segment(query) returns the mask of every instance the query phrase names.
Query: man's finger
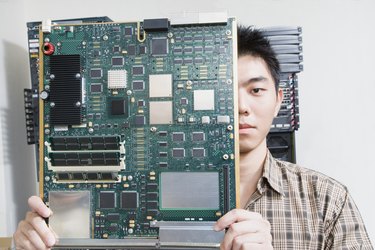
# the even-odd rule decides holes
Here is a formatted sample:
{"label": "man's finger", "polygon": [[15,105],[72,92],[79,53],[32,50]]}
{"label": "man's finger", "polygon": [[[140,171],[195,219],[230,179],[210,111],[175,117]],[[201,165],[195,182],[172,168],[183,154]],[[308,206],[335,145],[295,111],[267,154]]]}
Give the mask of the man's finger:
{"label": "man's finger", "polygon": [[50,215],[51,217],[52,212],[43,202],[39,197],[35,196],[31,196],[28,200],[29,207],[35,212],[37,213],[41,216],[45,218],[48,218]]}
{"label": "man's finger", "polygon": [[28,212],[26,216],[26,221],[31,225],[38,235],[43,241],[45,245],[49,247],[53,246],[56,242],[56,241],[55,237],[53,233],[47,225],[43,218],[42,218],[34,212]]}
{"label": "man's finger", "polygon": [[246,220],[261,220],[262,216],[258,213],[252,212],[246,210],[240,209],[233,209],[226,214],[217,221],[214,227],[215,232],[216,231],[220,231],[226,228],[230,225],[234,223],[239,222]]}
{"label": "man's finger", "polygon": [[40,236],[30,224],[26,221],[25,221],[21,228],[21,233],[26,236],[27,240],[30,241],[34,248],[39,249],[46,249],[46,245],[45,244],[42,240]]}

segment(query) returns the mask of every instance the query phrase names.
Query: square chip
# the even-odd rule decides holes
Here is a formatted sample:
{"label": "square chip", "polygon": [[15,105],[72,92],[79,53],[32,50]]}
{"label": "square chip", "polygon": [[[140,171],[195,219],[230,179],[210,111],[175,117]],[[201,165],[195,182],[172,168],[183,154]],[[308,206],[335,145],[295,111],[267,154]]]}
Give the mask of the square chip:
{"label": "square chip", "polygon": [[132,74],[135,75],[143,75],[144,73],[144,67],[142,66],[133,66],[132,70]]}
{"label": "square chip", "polygon": [[104,191],[99,193],[99,207],[101,208],[108,209],[115,208],[116,206],[116,198],[115,193],[110,191],[111,192],[109,192]]}
{"label": "square chip", "polygon": [[192,156],[195,158],[200,158],[205,157],[205,149],[203,148],[193,148],[192,151]]}
{"label": "square chip", "polygon": [[137,115],[139,116],[135,116],[135,125],[137,126],[141,126],[145,125],[145,116],[143,116]]}
{"label": "square chip", "polygon": [[166,55],[168,51],[168,42],[167,38],[153,38],[151,42],[151,54],[154,55]]}
{"label": "square chip", "polygon": [[127,54],[130,56],[134,56],[136,53],[136,49],[135,45],[129,45],[127,49]]}
{"label": "square chip", "polygon": [[144,82],[142,81],[133,81],[132,86],[133,84],[133,90],[137,91],[138,90],[144,90]]}
{"label": "square chip", "polygon": [[162,172],[160,176],[160,183],[161,187],[160,194],[160,210],[169,209],[206,210],[215,209],[219,208],[220,191],[219,184],[219,174],[215,172]]}
{"label": "square chip", "polygon": [[90,72],[90,77],[93,78],[101,78],[102,76],[102,69],[91,69]]}
{"label": "square chip", "polygon": [[192,135],[192,141],[196,142],[199,141],[204,141],[205,139],[205,134],[202,132],[193,132]]}
{"label": "square chip", "polygon": [[133,35],[133,31],[132,27],[125,27],[124,32],[125,32],[125,36],[129,36]]}
{"label": "square chip", "polygon": [[126,100],[122,99],[118,99],[120,100],[111,100],[111,115],[126,115],[127,117],[127,104]]}
{"label": "square chip", "polygon": [[113,57],[112,60],[112,65],[115,66],[123,66],[124,64],[124,58],[122,57]]}
{"label": "square chip", "polygon": [[185,134],[182,132],[174,132],[176,133],[172,133],[172,141],[176,142],[180,142],[185,141]]}
{"label": "square chip", "polygon": [[173,148],[172,151],[172,156],[176,158],[181,158],[185,157],[185,149],[183,148]]}
{"label": "square chip", "polygon": [[153,101],[155,102],[150,102],[150,124],[171,124],[173,119],[172,101]]}
{"label": "square chip", "polygon": [[103,91],[102,84],[98,83],[93,83],[90,85],[90,89],[91,93],[101,93]]}
{"label": "square chip", "polygon": [[138,193],[136,192],[125,192],[125,191],[121,193],[121,208],[124,209],[136,209],[138,206]]}
{"label": "square chip", "polygon": [[159,74],[155,75],[149,75],[149,88],[150,86],[149,93],[150,97],[171,97],[172,95],[172,75],[170,74]]}
{"label": "square chip", "polygon": [[214,110],[215,108],[215,96],[214,98],[215,93],[213,89],[211,90],[194,90],[194,110]]}
{"label": "square chip", "polygon": [[108,89],[122,89],[127,87],[127,71],[125,70],[109,70],[108,73]]}

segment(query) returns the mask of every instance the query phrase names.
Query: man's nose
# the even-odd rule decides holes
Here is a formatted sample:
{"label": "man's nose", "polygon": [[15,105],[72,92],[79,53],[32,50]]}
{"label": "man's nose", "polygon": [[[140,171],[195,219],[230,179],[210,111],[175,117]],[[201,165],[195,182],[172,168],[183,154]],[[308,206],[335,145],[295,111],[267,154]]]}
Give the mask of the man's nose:
{"label": "man's nose", "polygon": [[247,94],[245,90],[239,89],[238,94],[238,102],[239,114],[242,115],[249,115],[251,110],[249,103]]}

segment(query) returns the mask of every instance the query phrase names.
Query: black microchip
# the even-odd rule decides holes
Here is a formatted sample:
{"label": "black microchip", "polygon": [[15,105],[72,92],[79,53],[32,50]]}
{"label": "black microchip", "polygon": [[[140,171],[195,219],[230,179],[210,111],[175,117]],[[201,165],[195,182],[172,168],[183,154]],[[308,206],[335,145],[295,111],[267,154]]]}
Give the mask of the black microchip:
{"label": "black microchip", "polygon": [[115,179],[113,175],[111,174],[113,173],[102,173],[101,175],[103,180],[111,180]]}
{"label": "black microchip", "polygon": [[196,158],[206,157],[205,156],[205,149],[203,148],[193,148],[192,151],[192,156]]}
{"label": "black microchip", "polygon": [[135,116],[135,125],[140,126],[145,125],[145,117],[143,116]]}
{"label": "black microchip", "polygon": [[146,198],[149,200],[157,200],[158,196],[158,193],[154,192],[150,192],[146,194]]}
{"label": "black microchip", "polygon": [[66,159],[78,159],[78,154],[76,153],[66,153],[65,156]]}
{"label": "black microchip", "polygon": [[182,64],[183,61],[182,58],[175,58],[174,61],[175,64]]}
{"label": "black microchip", "polygon": [[114,26],[113,28],[112,26],[112,31],[115,32],[120,32],[120,27],[118,26]]}
{"label": "black microchip", "polygon": [[191,58],[186,58],[183,60],[184,64],[191,64],[193,61],[193,59]]}
{"label": "black microchip", "polygon": [[100,201],[99,203],[99,207],[102,208],[108,209],[115,208],[116,204],[115,199],[115,193],[113,192],[100,192],[99,197]]}
{"label": "black microchip", "polygon": [[74,137],[67,137],[69,138],[65,138],[67,144],[68,143],[78,143],[78,138]]}
{"label": "black microchip", "polygon": [[140,100],[139,102],[138,100],[138,105],[139,107],[143,107],[145,104],[146,103],[142,100]]}
{"label": "black microchip", "polygon": [[133,75],[142,75],[144,74],[144,70],[143,66],[133,66],[132,71]]}
{"label": "black microchip", "polygon": [[160,162],[159,165],[160,168],[167,168],[168,166],[169,165],[165,162]]}
{"label": "black microchip", "polygon": [[126,209],[136,209],[138,206],[138,194],[135,192],[122,192],[121,195],[121,208]]}
{"label": "black microchip", "polygon": [[116,225],[112,225],[108,227],[108,230],[111,232],[116,232],[118,230],[118,226]]}
{"label": "black microchip", "polygon": [[132,27],[125,27],[124,32],[125,32],[125,36],[131,36],[133,34],[133,30]]}
{"label": "black microchip", "polygon": [[184,53],[192,53],[193,52],[193,48],[191,47],[185,47],[184,49]]}
{"label": "black microchip", "polygon": [[69,180],[69,174],[67,173],[59,173],[57,177],[58,180]]}
{"label": "black microchip", "polygon": [[205,137],[203,132],[193,132],[192,135],[192,140],[195,141],[204,141],[205,139]]}
{"label": "black microchip", "polygon": [[142,81],[133,81],[133,90],[144,90],[144,82]]}
{"label": "black microchip", "polygon": [[100,166],[105,165],[105,163],[104,159],[92,159],[92,165],[95,166]]}
{"label": "black microchip", "polygon": [[108,221],[113,222],[118,222],[120,218],[119,214],[108,214],[106,218]]}
{"label": "black microchip", "polygon": [[115,66],[122,66],[124,63],[124,58],[122,57],[113,57],[112,60],[112,65]]}
{"label": "black microchip", "polygon": [[168,42],[167,38],[155,38],[150,42],[152,43],[151,45],[152,55],[166,55],[168,51]]}
{"label": "black microchip", "polygon": [[150,209],[157,209],[158,207],[158,202],[156,201],[148,201],[147,204],[147,208]]}
{"label": "black microchip", "polygon": [[159,211],[157,210],[151,209],[153,210],[147,210],[147,215],[151,216],[155,216],[158,215]]}
{"label": "black microchip", "polygon": [[203,47],[194,47],[194,51],[195,53],[199,53],[203,52]]}
{"label": "black microchip", "polygon": [[188,103],[188,99],[186,98],[181,98],[180,103],[182,105],[187,105]]}
{"label": "black microchip", "polygon": [[152,191],[157,189],[158,185],[155,183],[147,183],[147,191]]}
{"label": "black microchip", "polygon": [[159,152],[159,157],[167,157],[167,152]]}
{"label": "black microchip", "polygon": [[203,58],[195,58],[194,61],[194,63],[199,64],[203,63]]}
{"label": "black microchip", "polygon": [[181,158],[185,157],[185,149],[181,148],[174,148],[172,151],[172,156],[176,158]]}
{"label": "black microchip", "polygon": [[90,91],[93,93],[101,93],[103,89],[102,88],[102,84],[96,83],[94,83],[90,85]]}
{"label": "black microchip", "polygon": [[159,136],[167,136],[167,131],[160,131],[159,134]]}
{"label": "black microchip", "polygon": [[126,101],[122,99],[118,100],[111,100],[111,114],[114,115],[127,115]]}
{"label": "black microchip", "polygon": [[97,173],[87,173],[87,179],[90,180],[94,180],[98,179],[98,177]]}
{"label": "black microchip", "polygon": [[166,147],[167,146],[167,142],[159,142],[159,146],[162,147]]}
{"label": "black microchip", "polygon": [[185,134],[182,132],[176,132],[178,133],[173,133],[172,136],[172,140],[175,142],[180,142],[185,141]]}
{"label": "black microchip", "polygon": [[120,46],[114,46],[113,48],[113,52],[117,53],[120,52],[121,49]]}
{"label": "black microchip", "polygon": [[73,173],[73,179],[76,180],[83,180],[83,174],[81,173]]}
{"label": "black microchip", "polygon": [[91,69],[90,74],[91,78],[101,78],[102,76],[102,69]]}
{"label": "black microchip", "polygon": [[136,53],[136,49],[135,45],[129,45],[127,49],[127,54],[131,56],[134,56]]}
{"label": "black microchip", "polygon": [[182,53],[182,48],[181,47],[177,47],[173,49],[173,52],[176,53]]}
{"label": "black microchip", "polygon": [[140,46],[139,48],[139,52],[141,55],[146,54],[147,50],[147,47],[145,46]]}

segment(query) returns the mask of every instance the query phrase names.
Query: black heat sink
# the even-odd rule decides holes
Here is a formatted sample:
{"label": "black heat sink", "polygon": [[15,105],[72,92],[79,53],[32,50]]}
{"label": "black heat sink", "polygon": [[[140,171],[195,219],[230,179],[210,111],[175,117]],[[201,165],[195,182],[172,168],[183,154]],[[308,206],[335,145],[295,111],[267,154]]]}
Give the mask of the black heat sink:
{"label": "black heat sink", "polygon": [[82,107],[81,109],[82,98],[81,77],[77,74],[80,74],[81,64],[80,55],[52,55],[50,58],[50,94],[49,98],[50,106],[50,123],[53,125],[79,125],[82,121]]}

